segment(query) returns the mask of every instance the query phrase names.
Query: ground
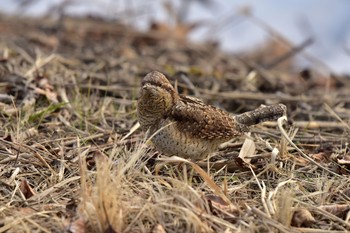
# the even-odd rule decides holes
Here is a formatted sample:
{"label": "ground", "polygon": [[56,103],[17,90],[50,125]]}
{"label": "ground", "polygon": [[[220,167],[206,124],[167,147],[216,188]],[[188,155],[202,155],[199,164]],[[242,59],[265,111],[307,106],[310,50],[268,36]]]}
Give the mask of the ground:
{"label": "ground", "polygon": [[[148,32],[139,32],[130,26],[94,18],[77,19],[65,17],[60,20],[0,17],[0,232],[245,232],[350,232],[350,152],[349,148],[350,78],[333,75],[326,75],[315,69],[296,70],[290,57],[283,56],[295,48],[283,41],[270,41],[264,48],[248,55],[224,53],[214,42],[191,44],[186,38],[187,30],[173,29],[156,22]],[[268,122],[252,128],[251,133],[226,143],[210,159],[194,163],[176,158],[170,158],[157,152],[141,130],[137,128],[136,103],[142,78],[153,69],[162,72],[177,86],[180,93],[194,96],[234,114],[241,113],[265,105],[283,103],[288,107],[287,120],[281,119],[277,122]]]}

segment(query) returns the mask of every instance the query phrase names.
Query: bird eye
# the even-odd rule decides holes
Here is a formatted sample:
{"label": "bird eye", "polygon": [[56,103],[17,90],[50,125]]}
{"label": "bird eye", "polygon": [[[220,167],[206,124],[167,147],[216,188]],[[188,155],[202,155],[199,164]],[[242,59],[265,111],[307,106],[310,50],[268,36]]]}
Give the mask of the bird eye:
{"label": "bird eye", "polygon": [[172,87],[166,84],[161,84],[163,85],[159,86],[168,92],[172,92],[173,88],[172,90]]}

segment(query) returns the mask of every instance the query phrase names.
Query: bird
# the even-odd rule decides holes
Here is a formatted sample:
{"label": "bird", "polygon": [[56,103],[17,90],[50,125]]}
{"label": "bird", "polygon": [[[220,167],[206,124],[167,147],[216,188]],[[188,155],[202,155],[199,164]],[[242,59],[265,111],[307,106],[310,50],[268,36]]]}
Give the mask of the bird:
{"label": "bird", "polygon": [[157,71],[152,71],[144,77],[141,84],[140,95],[137,102],[137,117],[142,130],[148,132],[150,139],[158,151],[168,156],[176,156],[195,161],[204,159],[217,150],[221,144],[250,131],[250,126],[266,121],[275,120],[286,114],[287,109],[285,105],[281,104],[260,107],[254,110],[240,114],[235,116],[219,108],[207,104],[196,98],[179,94],[166,77],[165,75]]}

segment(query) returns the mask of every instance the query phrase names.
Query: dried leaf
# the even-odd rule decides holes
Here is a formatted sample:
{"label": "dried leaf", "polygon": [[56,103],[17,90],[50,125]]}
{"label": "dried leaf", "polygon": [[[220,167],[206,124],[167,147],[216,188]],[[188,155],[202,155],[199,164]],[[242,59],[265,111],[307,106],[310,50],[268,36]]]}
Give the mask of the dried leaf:
{"label": "dried leaf", "polygon": [[345,219],[345,218],[347,214],[350,210],[350,205],[348,204],[337,204],[333,205],[326,205],[320,206],[320,208],[330,213],[343,219]]}
{"label": "dried leaf", "polygon": [[311,213],[306,209],[302,208],[298,208],[300,209],[296,209],[293,214],[291,225],[297,227],[309,227],[313,222],[314,224],[315,220]]}
{"label": "dried leaf", "polygon": [[161,224],[156,224],[158,225],[155,225],[151,231],[151,233],[166,233],[166,232],[164,228]]}
{"label": "dried leaf", "polygon": [[22,192],[25,198],[27,199],[37,194],[36,193],[32,188],[31,188],[26,179],[23,179],[20,184],[19,188],[21,192]]}
{"label": "dried leaf", "polygon": [[242,159],[245,163],[250,164],[251,159],[247,159],[247,157],[254,155],[255,153],[256,148],[255,143],[252,139],[248,138],[246,138],[243,144],[238,157]]}
{"label": "dried leaf", "polygon": [[73,222],[71,222],[67,223],[68,227],[68,231],[74,233],[83,233],[87,232],[86,225],[85,221],[81,218],[78,219]]}
{"label": "dried leaf", "polygon": [[295,156],[294,159],[299,166],[304,166],[304,167],[309,165],[310,163],[308,160],[302,157],[299,157]]}
{"label": "dried leaf", "polygon": [[328,157],[326,153],[322,152],[309,156],[317,162],[320,163],[328,163],[330,162],[330,158],[329,155]]}
{"label": "dried leaf", "polygon": [[[232,205],[230,205],[224,200],[220,197],[216,195],[212,194],[209,194],[204,197],[210,202],[212,209],[213,207],[212,211],[215,215],[216,212],[216,214],[224,212],[225,213],[229,213],[233,215],[234,216],[238,216],[239,212],[239,210],[236,206]],[[223,216],[225,217],[229,217],[229,216]]]}
{"label": "dried leaf", "polygon": [[337,162],[342,165],[350,165],[350,155],[345,155],[343,159],[338,159]]}

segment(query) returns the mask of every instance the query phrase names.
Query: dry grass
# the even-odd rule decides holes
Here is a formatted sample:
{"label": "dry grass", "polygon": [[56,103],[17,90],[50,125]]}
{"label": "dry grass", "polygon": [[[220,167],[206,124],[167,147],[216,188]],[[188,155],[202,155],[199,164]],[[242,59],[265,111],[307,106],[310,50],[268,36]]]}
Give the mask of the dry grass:
{"label": "dry grass", "polygon": [[[349,143],[350,83],[344,78],[301,77],[296,73],[273,69],[266,70],[253,61],[243,62],[235,57],[219,52],[214,45],[192,45],[182,39],[165,38],[163,34],[139,33],[125,26],[91,20],[65,19],[62,25],[49,21],[10,19],[1,16],[0,73],[0,232],[246,232],[339,232],[350,231],[350,156]],[[283,136],[276,123],[268,123],[255,127],[248,139],[238,138],[222,146],[221,150],[209,160],[195,164],[159,155],[145,140],[145,135],[139,129],[125,137],[136,123],[135,104],[141,79],[148,72],[155,69],[165,72],[173,81],[177,79],[180,92],[197,96],[228,111],[241,112],[255,108],[260,105],[281,102],[289,106],[288,118],[295,123],[282,125],[294,145]]]}

